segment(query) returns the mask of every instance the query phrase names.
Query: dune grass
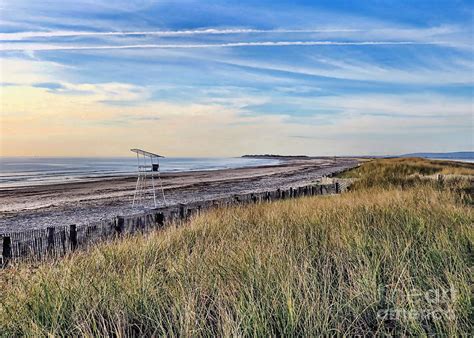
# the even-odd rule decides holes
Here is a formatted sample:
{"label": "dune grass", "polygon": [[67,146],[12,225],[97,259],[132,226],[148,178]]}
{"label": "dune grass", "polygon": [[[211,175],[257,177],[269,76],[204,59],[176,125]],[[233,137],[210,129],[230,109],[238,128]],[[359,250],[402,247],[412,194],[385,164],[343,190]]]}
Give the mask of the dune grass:
{"label": "dune grass", "polygon": [[373,187],[388,188],[396,187],[401,188],[417,185],[429,182],[423,178],[439,174],[451,176],[452,179],[464,181],[461,176],[472,176],[474,179],[474,164],[448,161],[434,160],[430,160],[418,158],[394,158],[392,159],[381,159],[364,163],[358,168],[344,173],[340,176],[344,178],[350,177],[358,179],[354,187],[356,189],[361,189]]}
{"label": "dune grass", "polygon": [[[473,261],[473,215],[471,206],[462,195],[471,181],[457,181],[455,187],[422,181],[404,182],[413,173],[410,169],[397,176],[387,167],[398,166],[396,159],[368,162],[344,176],[358,176],[359,181],[350,192],[340,196],[315,197],[212,210],[179,227],[173,227],[144,236],[137,236],[102,245],[55,262],[42,263],[37,266],[18,265],[0,273],[0,336],[83,335],[87,336],[114,335],[228,336],[233,335],[263,336],[274,335],[357,334],[413,334],[472,335],[472,303],[470,271]],[[448,165],[437,168],[440,172],[459,169]],[[408,160],[400,165],[423,166],[423,161],[411,164]]]}

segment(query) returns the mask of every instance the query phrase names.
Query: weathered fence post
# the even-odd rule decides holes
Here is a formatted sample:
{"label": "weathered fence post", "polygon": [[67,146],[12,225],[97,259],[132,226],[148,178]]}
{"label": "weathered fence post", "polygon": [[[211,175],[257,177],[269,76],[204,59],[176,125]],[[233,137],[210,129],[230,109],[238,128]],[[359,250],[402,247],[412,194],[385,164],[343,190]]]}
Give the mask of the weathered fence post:
{"label": "weathered fence post", "polygon": [[42,243],[41,238],[35,237],[34,240],[34,252],[36,255],[37,259],[41,259],[42,253]]}
{"label": "weathered fence post", "polygon": [[136,221],[137,221],[136,226],[141,234],[142,232],[143,234],[144,226],[143,222],[142,217],[139,216]]}
{"label": "weathered fence post", "polygon": [[124,218],[120,216],[117,216],[115,220],[115,231],[118,236],[119,236],[123,233],[124,227]]}
{"label": "weathered fence post", "polygon": [[187,207],[186,214],[186,219],[190,219],[192,216],[194,212],[194,208],[190,207],[188,209]]}
{"label": "weathered fence post", "polygon": [[47,240],[47,249],[49,254],[55,253],[54,252],[55,247],[54,249],[55,244],[54,242],[55,232],[55,228],[53,227],[48,227],[47,230],[48,235]]}
{"label": "weathered fence post", "polygon": [[180,203],[179,206],[179,216],[181,220],[184,220],[186,216],[186,205],[184,203]]}
{"label": "weathered fence post", "polygon": [[155,222],[160,226],[164,226],[165,221],[165,217],[163,212],[158,212],[160,213],[155,214]]}
{"label": "weathered fence post", "polygon": [[336,194],[341,193],[340,189],[340,185],[339,182],[336,182],[335,185],[335,190]]}
{"label": "weathered fence post", "polygon": [[63,252],[63,254],[66,254],[66,231],[64,227],[61,229],[60,236],[61,244]]}
{"label": "weathered fence post", "polygon": [[7,266],[7,265],[12,257],[12,250],[11,241],[11,237],[7,236],[6,236],[4,237],[3,238],[3,247],[2,251],[3,263],[3,267]]}
{"label": "weathered fence post", "polygon": [[71,251],[75,251],[77,247],[77,227],[75,224],[71,224],[69,228],[69,236],[71,248]]}

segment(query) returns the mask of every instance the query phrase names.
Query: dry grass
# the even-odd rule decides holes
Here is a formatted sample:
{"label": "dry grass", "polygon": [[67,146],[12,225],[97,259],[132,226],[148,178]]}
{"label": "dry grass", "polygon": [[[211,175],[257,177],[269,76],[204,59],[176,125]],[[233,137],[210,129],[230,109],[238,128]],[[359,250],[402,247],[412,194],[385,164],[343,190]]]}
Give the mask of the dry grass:
{"label": "dry grass", "polygon": [[[341,177],[346,177],[357,178],[358,180],[354,187],[356,189],[364,189],[373,187],[390,188],[404,188],[419,185],[422,183],[429,183],[423,177],[427,178],[436,174],[455,176],[466,176],[458,181],[471,181],[474,177],[474,164],[449,161],[433,160],[429,160],[418,158],[394,158],[392,159],[384,159],[374,160],[365,163],[358,168],[342,174]],[[459,182],[469,188],[469,182],[463,182]]]}
{"label": "dry grass", "polygon": [[[340,196],[306,198],[242,207],[222,208],[197,217],[184,226],[98,246],[88,252],[76,254],[56,262],[42,264],[34,268],[22,264],[0,274],[0,336],[82,335],[150,335],[219,336],[242,335],[252,336],[338,334],[416,334],[471,335],[472,319],[470,271],[472,267],[473,217],[472,209],[459,194],[461,190],[415,183],[400,188],[389,178],[390,184],[366,187],[360,184],[351,192]],[[358,169],[361,181],[367,165],[376,170],[387,163],[370,162]],[[433,293],[451,290],[437,301],[423,296],[425,292]],[[399,319],[382,318],[385,310],[397,311],[403,315]]]}

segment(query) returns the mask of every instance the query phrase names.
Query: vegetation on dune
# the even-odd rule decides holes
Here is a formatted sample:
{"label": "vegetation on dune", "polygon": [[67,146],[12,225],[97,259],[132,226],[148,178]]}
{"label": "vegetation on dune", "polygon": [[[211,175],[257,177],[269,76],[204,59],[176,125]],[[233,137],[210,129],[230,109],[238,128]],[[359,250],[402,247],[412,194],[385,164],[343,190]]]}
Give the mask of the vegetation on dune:
{"label": "vegetation on dune", "polygon": [[56,262],[43,263],[36,267],[20,265],[0,273],[0,335],[182,335],[187,336],[357,334],[417,334],[472,335],[472,319],[470,270],[472,266],[473,214],[467,199],[460,196],[472,182],[468,180],[455,181],[456,189],[437,182],[411,181],[410,177],[417,173],[430,174],[460,170],[445,164],[433,171],[428,160],[376,160],[344,175],[360,178],[351,192],[339,196],[303,198],[248,206],[216,209],[196,217],[181,227],[175,227],[98,246],[86,252],[78,253]]}
{"label": "vegetation on dune", "polygon": [[[429,160],[418,158],[394,158],[390,159],[381,159],[367,162],[357,168],[341,174],[340,177],[345,178],[356,178],[357,180],[351,189],[366,189],[374,187],[383,188],[404,188],[425,185],[435,186],[448,189],[457,189],[468,194],[473,192],[471,183],[474,178],[474,164],[448,161],[434,160]],[[442,180],[437,180],[439,174]],[[445,183],[440,187],[440,183]]]}

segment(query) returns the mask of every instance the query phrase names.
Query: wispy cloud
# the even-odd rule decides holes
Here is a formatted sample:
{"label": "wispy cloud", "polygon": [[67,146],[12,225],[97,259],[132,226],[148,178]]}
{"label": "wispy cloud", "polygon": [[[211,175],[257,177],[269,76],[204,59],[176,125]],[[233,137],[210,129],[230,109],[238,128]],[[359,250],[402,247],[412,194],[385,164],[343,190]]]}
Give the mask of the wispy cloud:
{"label": "wispy cloud", "polygon": [[270,29],[272,30],[257,29],[235,28],[237,29],[206,29],[184,30],[142,31],[111,31],[107,32],[95,31],[32,31],[8,33],[0,33],[0,40],[5,41],[15,41],[32,39],[37,38],[75,37],[113,36],[161,36],[165,37],[170,36],[210,35],[250,34],[263,33],[273,33],[277,34],[288,33],[331,33],[354,32],[362,31],[360,29],[344,28],[310,29]]}
{"label": "wispy cloud", "polygon": [[[449,25],[444,25],[424,28],[406,27],[376,26],[356,28],[350,26],[346,27],[303,28],[297,29],[280,28],[268,29],[259,29],[242,27],[228,28],[204,28],[181,30],[149,30],[129,31],[123,30],[109,31],[89,30],[91,31],[57,30],[5,32],[0,32],[0,40],[7,41],[13,41],[37,38],[44,38],[94,36],[133,36],[137,35],[164,36],[214,35],[253,34],[283,34],[294,33],[298,34],[315,33],[362,33],[371,35],[378,34],[382,34],[389,38],[415,38],[420,39],[462,32],[461,27]],[[2,21],[2,26],[8,22]]]}
{"label": "wispy cloud", "polygon": [[448,42],[438,41],[425,42],[409,41],[320,41],[259,41],[257,42],[232,42],[226,43],[204,44],[145,44],[123,45],[71,45],[49,44],[4,44],[0,46],[0,51],[39,51],[80,50],[95,50],[118,49],[187,49],[210,48],[241,47],[253,47],[266,46],[273,47],[296,46],[363,46],[386,45],[440,45],[449,44]]}
{"label": "wispy cloud", "polygon": [[423,58],[424,63],[421,67],[416,60],[412,59],[412,64],[408,65],[404,62],[400,62],[400,64],[391,66],[373,63],[368,60],[364,61],[353,60],[350,55],[343,57],[338,55],[331,58],[325,58],[314,56],[310,56],[310,63],[306,59],[298,65],[294,63],[288,63],[283,61],[268,62],[264,62],[257,60],[248,60],[240,58],[225,58],[217,56],[214,61],[233,66],[241,67],[243,69],[252,69],[257,71],[272,72],[287,74],[301,75],[311,77],[321,77],[339,79],[362,81],[389,82],[393,83],[430,84],[473,83],[473,79],[471,75],[474,68],[474,63],[469,59],[453,59],[449,57],[436,63],[428,59],[428,57]]}

